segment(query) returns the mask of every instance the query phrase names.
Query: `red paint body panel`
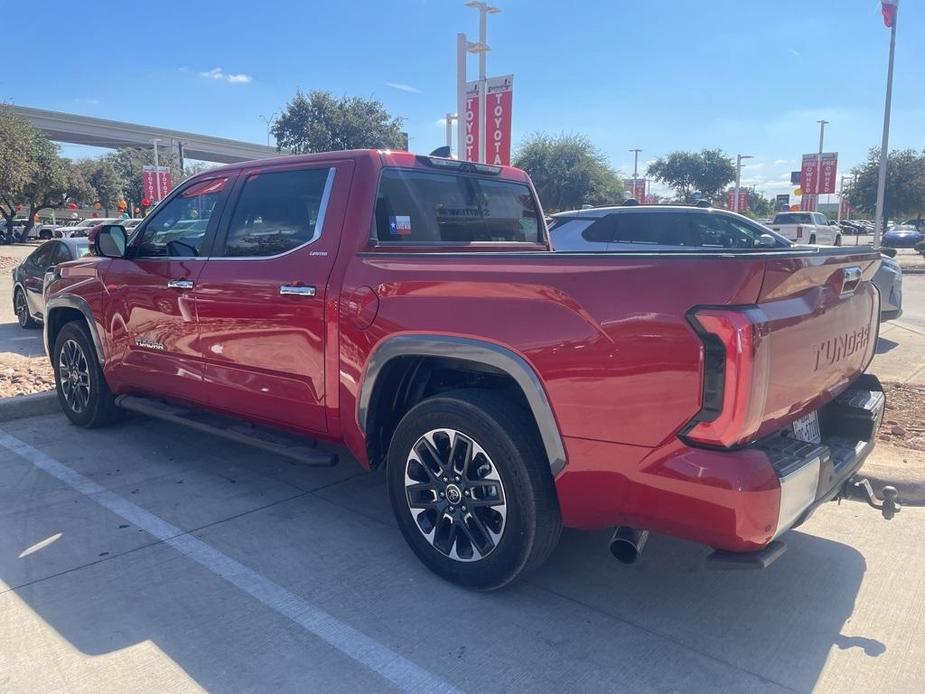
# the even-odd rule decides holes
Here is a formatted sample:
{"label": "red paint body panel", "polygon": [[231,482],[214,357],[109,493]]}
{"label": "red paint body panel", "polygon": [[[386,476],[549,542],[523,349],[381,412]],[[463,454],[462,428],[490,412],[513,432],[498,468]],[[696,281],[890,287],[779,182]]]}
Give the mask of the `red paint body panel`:
{"label": "red paint body panel", "polygon": [[[875,252],[826,254],[816,251],[785,253],[604,254],[552,253],[546,244],[473,244],[454,248],[373,246],[368,241],[382,167],[425,167],[411,154],[362,151],[291,157],[221,169],[242,179],[253,171],[334,165],[338,171],[320,240],[281,257],[238,261],[218,258],[148,263],[129,260],[87,259],[64,267],[48,296],[78,295],[88,301],[107,350],[106,376],[116,393],[140,391],[203,404],[212,410],[345,444],[364,465],[371,465],[358,417],[358,400],[372,352],[389,337],[406,334],[467,337],[500,346],[521,357],[540,380],[566,450],[567,464],[555,481],[565,525],[590,529],[622,524],[651,529],[726,549],[743,551],[765,546],[774,535],[780,503],[780,482],[768,460],[756,450],[721,451],[690,447],[679,437],[703,406],[704,344],[687,317],[694,307],[747,307],[766,317],[762,339],[769,350],[769,375],[758,437],[778,430],[838,395],[868,364],[876,339],[877,295],[867,281],[848,297],[838,284],[845,268],[858,267],[868,281],[878,266]],[[278,295],[279,284],[302,283],[318,288],[313,301]],[[188,295],[164,288],[165,280],[180,275],[196,279],[196,289]],[[498,177],[530,183],[523,172],[505,167]],[[165,354],[151,355],[137,339],[163,343]]]}

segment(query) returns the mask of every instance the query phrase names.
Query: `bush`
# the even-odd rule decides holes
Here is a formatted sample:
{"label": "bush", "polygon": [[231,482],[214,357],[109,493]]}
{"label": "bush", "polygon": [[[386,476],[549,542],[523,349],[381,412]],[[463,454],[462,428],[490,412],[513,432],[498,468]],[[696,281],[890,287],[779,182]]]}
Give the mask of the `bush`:
{"label": "bush", "polygon": [[925,242],[921,242],[923,243],[919,243],[914,247],[916,251],[925,256]]}
{"label": "bush", "polygon": [[894,259],[897,253],[897,249],[888,247],[882,247],[880,250],[882,254],[887,256]]}

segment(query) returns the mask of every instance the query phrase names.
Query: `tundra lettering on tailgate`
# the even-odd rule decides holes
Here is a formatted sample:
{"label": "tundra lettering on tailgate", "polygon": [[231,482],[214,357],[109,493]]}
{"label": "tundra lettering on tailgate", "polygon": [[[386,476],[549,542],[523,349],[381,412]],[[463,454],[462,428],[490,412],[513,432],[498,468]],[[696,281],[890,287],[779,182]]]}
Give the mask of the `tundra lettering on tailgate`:
{"label": "tundra lettering on tailgate", "polygon": [[816,353],[815,370],[835,363],[867,347],[870,335],[870,326],[865,326],[853,332],[840,335],[821,342],[816,347]]}

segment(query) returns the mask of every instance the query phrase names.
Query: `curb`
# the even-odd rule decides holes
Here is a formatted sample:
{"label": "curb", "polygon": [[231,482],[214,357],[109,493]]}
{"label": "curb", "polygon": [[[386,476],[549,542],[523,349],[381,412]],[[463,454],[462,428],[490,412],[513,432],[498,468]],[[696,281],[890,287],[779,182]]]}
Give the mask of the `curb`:
{"label": "curb", "polygon": [[39,393],[9,397],[0,399],[0,422],[35,416],[57,413],[61,411],[56,391],[49,391]]}

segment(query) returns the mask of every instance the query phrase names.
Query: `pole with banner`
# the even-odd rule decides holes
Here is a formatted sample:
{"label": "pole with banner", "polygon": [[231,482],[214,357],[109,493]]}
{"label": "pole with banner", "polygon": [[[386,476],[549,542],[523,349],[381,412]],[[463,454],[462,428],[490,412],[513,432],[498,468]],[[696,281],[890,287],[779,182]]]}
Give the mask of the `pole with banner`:
{"label": "pole with banner", "polygon": [[884,204],[888,157],[889,136],[894,60],[898,4],[898,0],[883,0],[881,4],[884,23],[891,30],[885,104],[878,179],[873,246],[879,249],[884,227]]}
{"label": "pole with banner", "polygon": [[480,81],[473,81],[465,84],[464,95],[464,140],[463,147],[460,151],[460,158],[467,161],[478,162],[480,150],[480,126],[481,122],[480,113]]}
{"label": "pole with banner", "polygon": [[487,96],[486,105],[486,112],[485,148],[486,156],[485,163],[509,166],[511,159],[511,144],[513,81],[513,74],[486,80],[485,87]]}

